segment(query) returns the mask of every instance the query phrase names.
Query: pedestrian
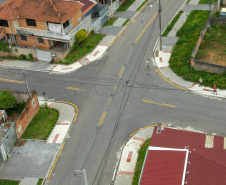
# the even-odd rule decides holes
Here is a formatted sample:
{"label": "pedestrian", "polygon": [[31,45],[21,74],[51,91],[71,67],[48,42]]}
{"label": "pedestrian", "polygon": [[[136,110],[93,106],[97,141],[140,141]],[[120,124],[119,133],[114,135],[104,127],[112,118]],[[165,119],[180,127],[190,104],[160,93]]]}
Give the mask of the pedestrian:
{"label": "pedestrian", "polygon": [[216,84],[214,84],[214,88],[213,93],[215,93],[217,96],[217,88]]}
{"label": "pedestrian", "polygon": [[146,70],[150,70],[150,63],[148,58],[146,61]]}
{"label": "pedestrian", "polygon": [[202,81],[203,83],[201,76],[199,79],[199,88],[202,84]]}
{"label": "pedestrian", "polygon": [[33,47],[36,52],[36,46],[34,42]]}

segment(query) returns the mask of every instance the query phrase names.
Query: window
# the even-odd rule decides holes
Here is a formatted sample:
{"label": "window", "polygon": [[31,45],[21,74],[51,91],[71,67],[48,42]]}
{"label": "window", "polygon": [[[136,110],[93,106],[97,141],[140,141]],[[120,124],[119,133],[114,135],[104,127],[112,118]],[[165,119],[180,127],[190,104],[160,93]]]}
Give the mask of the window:
{"label": "window", "polygon": [[68,20],[64,23],[63,24],[63,28],[65,28],[69,26],[69,21]]}
{"label": "window", "polygon": [[0,26],[6,27],[10,27],[8,25],[8,21],[4,20],[0,20]]}
{"label": "window", "polygon": [[21,35],[20,34],[21,40],[27,41],[27,36]]}
{"label": "window", "polygon": [[43,43],[44,45],[44,40],[42,38],[38,37],[37,39],[38,43]]}
{"label": "window", "polygon": [[26,22],[28,26],[36,26],[36,21],[33,19],[26,19]]}

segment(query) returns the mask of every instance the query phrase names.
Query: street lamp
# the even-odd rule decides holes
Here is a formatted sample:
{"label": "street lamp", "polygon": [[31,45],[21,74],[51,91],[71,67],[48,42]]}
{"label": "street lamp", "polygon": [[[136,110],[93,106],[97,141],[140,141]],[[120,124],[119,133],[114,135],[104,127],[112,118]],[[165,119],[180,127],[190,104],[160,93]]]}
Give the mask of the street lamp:
{"label": "street lamp", "polygon": [[84,171],[78,170],[74,170],[74,175],[75,177],[80,176],[82,177],[83,175],[84,179],[85,185],[88,185],[86,173],[85,169],[82,170]]}

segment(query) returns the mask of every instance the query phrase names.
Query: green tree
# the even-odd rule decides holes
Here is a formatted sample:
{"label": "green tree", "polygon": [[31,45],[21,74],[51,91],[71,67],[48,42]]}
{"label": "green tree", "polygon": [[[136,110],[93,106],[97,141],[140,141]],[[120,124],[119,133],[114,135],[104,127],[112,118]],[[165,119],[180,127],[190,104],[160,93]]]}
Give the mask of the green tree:
{"label": "green tree", "polygon": [[87,38],[87,34],[86,31],[82,30],[79,30],[76,34],[75,36],[76,40],[80,43],[81,42]]}
{"label": "green tree", "polygon": [[0,42],[0,51],[9,53],[10,52],[12,51],[9,49],[9,45],[11,44],[7,43]]}
{"label": "green tree", "polygon": [[0,92],[0,108],[3,109],[7,109],[13,107],[15,105],[16,105],[17,102],[16,99],[12,94],[5,90],[4,90]]}

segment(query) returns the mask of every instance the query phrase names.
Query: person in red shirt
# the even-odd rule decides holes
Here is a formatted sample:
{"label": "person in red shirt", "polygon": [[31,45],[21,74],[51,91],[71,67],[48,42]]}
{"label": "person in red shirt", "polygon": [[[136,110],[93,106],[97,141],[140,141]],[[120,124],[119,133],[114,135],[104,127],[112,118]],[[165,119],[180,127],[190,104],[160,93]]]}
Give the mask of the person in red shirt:
{"label": "person in red shirt", "polygon": [[214,92],[217,96],[217,87],[215,83],[214,85],[214,89],[213,94]]}

